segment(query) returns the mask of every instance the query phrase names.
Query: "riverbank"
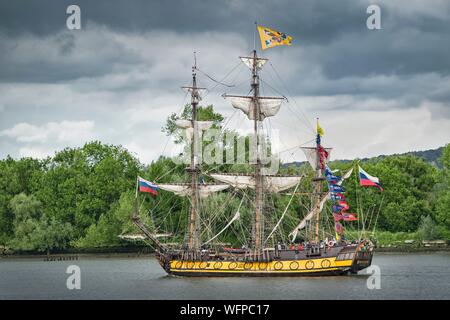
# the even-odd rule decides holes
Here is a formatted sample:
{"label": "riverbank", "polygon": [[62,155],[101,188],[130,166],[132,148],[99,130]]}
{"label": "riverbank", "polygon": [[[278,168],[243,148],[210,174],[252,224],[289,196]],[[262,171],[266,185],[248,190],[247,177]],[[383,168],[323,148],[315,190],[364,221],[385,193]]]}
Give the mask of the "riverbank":
{"label": "riverbank", "polygon": [[[143,247],[138,250],[135,248],[121,248],[121,250],[115,251],[110,248],[95,248],[90,251],[86,249],[84,250],[72,250],[50,253],[49,255],[36,252],[17,252],[4,255],[0,255],[0,259],[36,259],[44,261],[68,261],[82,259],[101,258],[111,259],[118,258],[139,258],[152,257],[154,254],[154,250],[149,247]],[[397,247],[391,246],[393,247],[383,247],[375,248],[375,253],[379,252],[380,253],[405,254],[412,253],[431,253],[450,252],[450,247],[406,247],[408,246]]]}
{"label": "riverbank", "polygon": [[76,260],[81,257],[115,258],[126,257],[132,258],[145,256],[149,256],[154,253],[154,248],[147,246],[134,246],[130,247],[111,247],[89,248],[77,249],[79,248],[71,248],[64,250],[53,251],[47,254],[37,251],[9,251],[3,254],[0,254],[0,259],[6,259],[10,258],[17,259],[30,259],[35,258],[50,261],[54,261],[59,260],[63,261],[72,260]]}

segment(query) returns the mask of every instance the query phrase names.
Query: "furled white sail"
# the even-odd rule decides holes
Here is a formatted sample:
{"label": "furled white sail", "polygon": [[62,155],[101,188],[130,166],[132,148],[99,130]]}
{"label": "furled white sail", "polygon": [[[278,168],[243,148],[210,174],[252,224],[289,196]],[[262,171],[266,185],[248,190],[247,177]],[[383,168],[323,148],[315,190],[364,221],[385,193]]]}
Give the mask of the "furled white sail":
{"label": "furled white sail", "polygon": [[[185,129],[192,128],[192,120],[178,119],[175,122],[176,126],[179,128]],[[203,130],[203,131],[208,129],[212,126],[214,122],[212,121],[196,121],[197,127],[199,130]]]}
{"label": "furled white sail", "polygon": [[166,191],[172,192],[175,194],[182,196],[186,196],[190,194],[190,185],[184,184],[158,184],[158,188],[159,188]]}
{"label": "furled white sail", "polygon": [[[192,126],[192,120],[178,119],[175,121],[175,125],[179,128],[187,130],[186,131],[186,135],[188,142],[191,142],[192,140],[194,130]],[[198,131],[204,131],[209,129],[215,123],[212,121],[196,121],[196,126],[197,124]]]}
{"label": "furled white sail", "polygon": [[[315,170],[317,169],[318,161],[318,157],[317,148],[313,147],[301,147],[308,161],[313,169]],[[328,153],[328,157],[325,159],[325,163],[328,163],[330,156],[330,155],[332,148],[324,148],[327,152]]]}
{"label": "furled white sail", "polygon": [[[251,69],[253,68],[254,58],[250,57],[240,57],[240,59],[247,67]],[[260,58],[256,59],[256,65],[257,69],[261,69],[267,61],[268,60],[263,58]]]}
{"label": "furled white sail", "polygon": [[199,190],[199,194],[201,198],[205,198],[211,194],[217,192],[222,191],[230,187],[229,185],[225,184],[209,184],[211,185],[205,184],[201,184],[198,186]]}
{"label": "furled white sail", "polygon": [[255,181],[253,175],[247,174],[249,175],[244,175],[224,174],[210,174],[211,177],[217,180],[228,184],[234,187],[234,188],[241,189],[254,188],[255,186]]}
{"label": "furled white sail", "polygon": [[[298,232],[302,229],[305,228],[307,221],[309,221],[317,214],[322,211],[324,205],[329,196],[329,193],[326,193],[320,201],[319,206],[319,208],[316,207],[308,213],[298,225],[293,229],[289,235],[290,236],[292,237],[292,241],[294,241],[297,236]],[[342,185],[343,181],[350,177],[351,173],[352,175],[353,168],[350,169],[350,170],[346,172],[343,176],[337,183],[337,185]]]}
{"label": "furled white sail", "polygon": [[270,192],[277,193],[283,191],[292,187],[298,184],[303,176],[265,176],[266,184],[265,188]]}
{"label": "furled white sail", "polygon": [[[281,106],[282,101],[284,98],[262,98],[258,98],[259,108],[260,110],[259,121],[263,120],[267,117],[273,116],[277,114]],[[242,110],[246,114],[250,120],[255,120],[255,101],[253,97],[230,97],[232,96],[226,98],[228,98],[234,108]]]}
{"label": "furled white sail", "polygon": [[[158,187],[163,190],[171,192],[180,196],[187,196],[191,195],[191,184],[158,184]],[[226,184],[199,184],[198,189],[200,198],[204,198],[208,197],[212,193],[224,190],[230,187]]]}
{"label": "furled white sail", "polygon": [[[301,180],[302,176],[264,176],[265,190],[272,193],[277,193],[290,188],[296,185]],[[255,188],[255,180],[252,174],[241,175],[229,174],[210,174],[211,177],[219,181],[230,184],[232,187],[240,189]]]}

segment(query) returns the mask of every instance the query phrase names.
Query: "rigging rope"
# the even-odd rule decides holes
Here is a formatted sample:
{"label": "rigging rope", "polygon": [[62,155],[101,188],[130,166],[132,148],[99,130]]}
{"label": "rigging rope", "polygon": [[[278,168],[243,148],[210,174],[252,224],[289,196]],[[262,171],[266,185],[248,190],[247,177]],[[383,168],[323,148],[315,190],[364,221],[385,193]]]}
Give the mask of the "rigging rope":
{"label": "rigging rope", "polygon": [[268,237],[266,239],[264,243],[266,243],[268,240],[272,235],[278,227],[283,219],[286,213],[288,208],[290,205],[292,201],[296,191],[297,191],[298,187],[300,184],[300,182],[298,182],[290,199],[282,215],[279,220],[275,226],[272,230]]}
{"label": "rigging rope", "polygon": [[216,238],[226,230],[235,220],[239,219],[239,215],[240,215],[239,211],[242,204],[244,198],[242,198],[238,208],[234,216],[233,217],[223,229],[213,237],[204,243],[205,246],[207,244]]}
{"label": "rigging rope", "polygon": [[211,80],[212,81],[218,84],[218,85],[222,85],[226,87],[235,87],[235,85],[229,85],[214,79],[213,77],[209,75],[205,72],[199,69],[200,68],[195,68],[195,70],[199,71],[201,73]]}
{"label": "rigging rope", "polygon": [[292,99],[294,103],[298,108],[302,114],[306,121],[301,119],[296,113],[292,111],[292,110],[289,106],[289,104],[287,104],[289,108],[299,119],[301,121],[305,123],[311,130],[311,131],[315,133],[315,130],[310,121],[309,121],[301,107],[299,107],[292,95],[290,93],[287,87],[283,81],[279,74],[271,62],[269,60],[269,64],[273,70],[275,74],[278,78],[288,94]]}

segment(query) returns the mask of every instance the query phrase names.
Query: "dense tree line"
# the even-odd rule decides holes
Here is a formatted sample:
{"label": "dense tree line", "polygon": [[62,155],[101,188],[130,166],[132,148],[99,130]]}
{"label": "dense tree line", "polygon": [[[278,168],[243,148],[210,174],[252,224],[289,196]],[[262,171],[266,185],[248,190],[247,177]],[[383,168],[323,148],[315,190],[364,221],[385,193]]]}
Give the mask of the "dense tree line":
{"label": "dense tree line", "polygon": [[[95,141],[78,148],[67,148],[46,159],[40,160],[29,158],[15,159],[8,157],[0,161],[0,246],[6,246],[16,250],[36,250],[44,252],[72,247],[85,248],[130,245],[118,237],[121,233],[136,232],[129,217],[135,208],[135,187],[138,174],[150,180],[159,178],[158,182],[179,181],[188,181],[184,166],[175,165],[171,159],[161,157],[147,166],[141,164],[137,158],[120,146],[108,145]],[[350,207],[359,212],[379,212],[376,226],[377,230],[395,232],[425,232],[424,237],[449,237],[450,223],[450,144],[443,149],[440,160],[441,168],[412,155],[402,156],[388,156],[381,158],[364,160],[360,164],[373,175],[379,177],[385,191],[381,193],[375,188],[361,188],[356,178],[349,179],[345,185]],[[157,231],[171,231],[178,242],[182,239],[187,219],[188,200],[161,191],[157,198],[145,197],[139,203],[139,209],[145,213],[144,220]],[[205,208],[212,211],[221,206],[225,206],[224,213],[215,220],[218,230],[227,222],[241,199],[230,199],[226,192],[212,196]],[[283,222],[286,229],[295,224],[305,212],[307,197],[300,196],[294,203]],[[274,196],[271,209],[275,220],[288,201],[287,197]],[[282,173],[302,173],[312,177],[313,171],[306,166],[282,166]],[[224,119],[211,109],[205,108],[200,113],[203,117],[213,119],[219,124]],[[334,161],[330,166],[344,171],[357,163]],[[243,225],[250,225],[251,213],[244,205],[241,212]],[[221,171],[241,171],[247,169],[240,165],[222,165]],[[224,233],[225,240],[236,243],[239,231]],[[168,134],[175,135],[172,116],[164,129]],[[310,179],[304,179],[301,187],[306,190],[311,187]],[[182,143],[182,137],[176,132],[177,141]]]}

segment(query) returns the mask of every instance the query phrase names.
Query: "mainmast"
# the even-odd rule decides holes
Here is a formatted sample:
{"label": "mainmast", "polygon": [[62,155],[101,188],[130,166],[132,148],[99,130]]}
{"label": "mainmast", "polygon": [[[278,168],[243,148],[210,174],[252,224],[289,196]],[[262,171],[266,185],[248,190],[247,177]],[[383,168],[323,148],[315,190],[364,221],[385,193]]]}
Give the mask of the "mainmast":
{"label": "mainmast", "polygon": [[257,261],[262,256],[263,246],[263,193],[267,184],[268,189],[266,191],[276,193],[291,187],[300,181],[301,176],[289,177],[284,182],[282,177],[264,173],[262,164],[261,153],[261,149],[263,145],[260,140],[259,133],[262,121],[267,117],[275,116],[279,110],[284,97],[272,97],[260,96],[259,71],[268,60],[265,58],[259,58],[255,49],[250,56],[240,57],[241,61],[250,68],[252,73],[251,86],[253,94],[248,96],[223,94],[225,98],[229,99],[233,107],[239,109],[246,114],[249,120],[253,121],[254,133],[253,145],[254,149],[250,156],[254,165],[254,171],[251,177],[241,174],[234,176],[228,176],[225,174],[215,174],[211,175],[214,179],[231,184],[238,188],[244,188],[249,187],[255,189],[255,209],[254,218],[252,226],[252,243],[254,251],[254,257]]}

